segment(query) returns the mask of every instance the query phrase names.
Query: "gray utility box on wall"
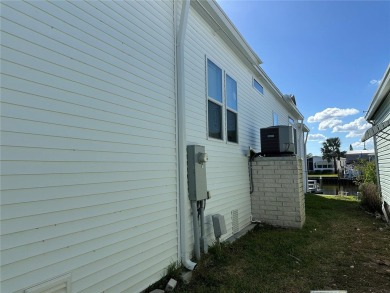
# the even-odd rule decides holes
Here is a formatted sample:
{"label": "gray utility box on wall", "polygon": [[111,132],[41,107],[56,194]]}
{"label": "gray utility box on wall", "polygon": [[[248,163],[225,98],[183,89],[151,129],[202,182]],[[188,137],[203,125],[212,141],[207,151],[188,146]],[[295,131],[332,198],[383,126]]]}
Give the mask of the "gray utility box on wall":
{"label": "gray utility box on wall", "polygon": [[208,159],[204,146],[196,145],[188,145],[187,148],[188,183],[189,197],[190,201],[198,201],[207,199],[207,192],[206,171],[206,167],[205,165]]}

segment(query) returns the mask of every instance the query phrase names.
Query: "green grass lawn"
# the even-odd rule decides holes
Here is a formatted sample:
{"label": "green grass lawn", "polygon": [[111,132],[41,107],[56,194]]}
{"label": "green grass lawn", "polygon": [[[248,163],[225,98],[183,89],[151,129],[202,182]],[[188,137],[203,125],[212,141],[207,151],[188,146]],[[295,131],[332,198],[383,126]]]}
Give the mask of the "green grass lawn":
{"label": "green grass lawn", "polygon": [[310,195],[306,195],[306,224],[302,230],[276,228],[264,225],[256,228],[243,237],[232,244],[224,244],[212,247],[209,254],[203,256],[194,273],[192,281],[188,285],[180,284],[174,292],[252,292],[277,293],[310,292],[310,290],[346,290],[350,293],[365,293],[372,292],[381,293],[390,292],[390,230],[383,222],[366,213],[359,208],[359,203],[352,197]]}

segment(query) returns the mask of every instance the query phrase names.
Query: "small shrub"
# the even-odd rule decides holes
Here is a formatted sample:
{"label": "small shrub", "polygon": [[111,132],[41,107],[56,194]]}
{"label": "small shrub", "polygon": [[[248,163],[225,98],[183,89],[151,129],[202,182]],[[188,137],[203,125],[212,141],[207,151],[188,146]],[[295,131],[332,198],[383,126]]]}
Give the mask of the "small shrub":
{"label": "small shrub", "polygon": [[359,190],[361,191],[362,195],[361,202],[361,206],[366,210],[372,213],[378,212],[381,213],[381,206],[382,204],[377,187],[374,183],[364,183],[359,186]]}
{"label": "small shrub", "polygon": [[377,182],[376,169],[376,165],[374,161],[369,162],[369,161],[361,159],[357,161],[355,165],[355,169],[359,171],[359,175],[356,180],[360,183],[375,183]]}

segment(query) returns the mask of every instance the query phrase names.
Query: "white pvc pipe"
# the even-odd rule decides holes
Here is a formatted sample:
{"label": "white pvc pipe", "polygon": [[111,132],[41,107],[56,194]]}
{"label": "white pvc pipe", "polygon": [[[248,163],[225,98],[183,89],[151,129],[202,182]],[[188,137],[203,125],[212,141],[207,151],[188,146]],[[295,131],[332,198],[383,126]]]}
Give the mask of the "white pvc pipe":
{"label": "white pvc pipe", "polygon": [[186,145],[185,98],[184,75],[184,42],[190,4],[190,0],[184,0],[182,4],[182,8],[180,16],[180,23],[176,38],[176,70],[177,92],[177,111],[176,109],[177,121],[178,171],[179,191],[178,190],[179,204],[179,221],[180,225],[179,234],[180,241],[179,251],[182,264],[189,270],[193,270],[197,264],[191,261],[187,255],[186,234],[186,221],[187,217],[186,208],[186,202],[188,199],[186,195],[185,183],[187,179],[186,176]]}

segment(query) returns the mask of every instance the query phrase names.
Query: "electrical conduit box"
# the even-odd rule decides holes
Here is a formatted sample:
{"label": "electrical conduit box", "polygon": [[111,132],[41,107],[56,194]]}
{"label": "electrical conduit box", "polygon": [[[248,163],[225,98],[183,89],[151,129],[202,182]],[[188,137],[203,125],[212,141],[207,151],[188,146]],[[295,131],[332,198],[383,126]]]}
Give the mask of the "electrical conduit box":
{"label": "electrical conduit box", "polygon": [[189,199],[192,201],[198,201],[207,199],[207,192],[206,169],[206,162],[208,161],[208,157],[205,151],[205,147],[198,145],[187,145],[187,157],[188,179],[188,183]]}

